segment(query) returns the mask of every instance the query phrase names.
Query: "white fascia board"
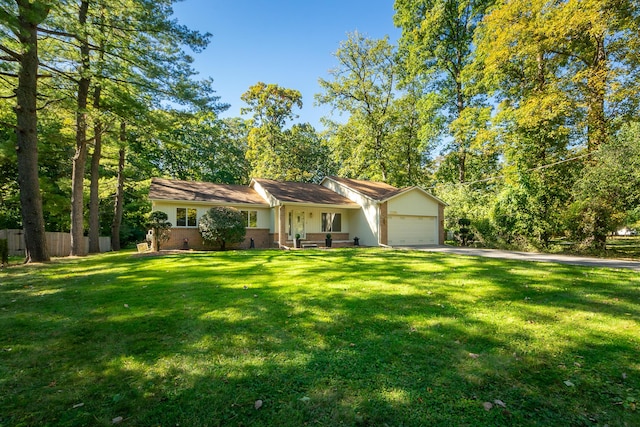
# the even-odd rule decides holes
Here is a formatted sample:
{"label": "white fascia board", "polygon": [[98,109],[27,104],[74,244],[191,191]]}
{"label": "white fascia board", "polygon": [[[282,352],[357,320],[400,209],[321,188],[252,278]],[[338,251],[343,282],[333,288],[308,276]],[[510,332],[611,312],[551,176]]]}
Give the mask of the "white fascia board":
{"label": "white fascia board", "polygon": [[[357,194],[358,195],[371,201],[378,204],[380,203],[380,201],[365,194],[345,184],[335,180],[329,177],[325,177],[321,182],[320,186],[321,185],[327,180],[332,182],[343,189],[350,191]],[[348,198],[350,198],[344,194],[340,194]]]}
{"label": "white fascia board", "polygon": [[414,190],[418,190],[438,203],[441,204],[446,207],[448,204],[435,196],[434,196],[425,190],[418,186],[413,186],[407,188],[400,192],[388,198],[381,201],[381,203],[383,202],[387,202],[397,197],[399,197],[409,192]]}
{"label": "white fascia board", "polygon": [[362,207],[358,205],[352,205],[330,204],[315,203],[293,202],[278,202],[280,203],[277,205],[288,206],[310,207],[315,208],[350,209],[358,210]]}
{"label": "white fascia board", "polygon": [[249,187],[253,189],[263,198],[264,198],[268,207],[275,207],[280,205],[280,201],[276,198],[263,187],[259,182],[252,178],[251,183],[250,181]]}
{"label": "white fascia board", "polygon": [[244,203],[212,201],[198,201],[178,199],[150,199],[153,207],[158,203],[177,205],[197,205],[220,206],[245,207],[255,207],[266,208],[271,207],[266,203],[259,204],[255,203]]}

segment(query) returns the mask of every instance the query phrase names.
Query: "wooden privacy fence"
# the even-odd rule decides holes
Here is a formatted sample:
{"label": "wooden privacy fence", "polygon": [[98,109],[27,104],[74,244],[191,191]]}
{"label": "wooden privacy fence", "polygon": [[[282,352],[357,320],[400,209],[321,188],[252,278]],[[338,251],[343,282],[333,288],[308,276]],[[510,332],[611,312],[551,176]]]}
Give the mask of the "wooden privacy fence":
{"label": "wooden privacy fence", "polygon": [[[46,232],[46,242],[48,251],[50,256],[57,257],[68,256],[70,253],[70,242],[71,238],[69,233],[53,232]],[[8,239],[9,256],[25,256],[25,251],[24,234],[23,230],[13,229],[0,230],[0,239]],[[111,251],[111,238],[108,236],[101,236],[99,239],[100,252],[104,252]],[[89,239],[86,235],[83,239],[83,246],[80,253],[87,254],[89,243]]]}

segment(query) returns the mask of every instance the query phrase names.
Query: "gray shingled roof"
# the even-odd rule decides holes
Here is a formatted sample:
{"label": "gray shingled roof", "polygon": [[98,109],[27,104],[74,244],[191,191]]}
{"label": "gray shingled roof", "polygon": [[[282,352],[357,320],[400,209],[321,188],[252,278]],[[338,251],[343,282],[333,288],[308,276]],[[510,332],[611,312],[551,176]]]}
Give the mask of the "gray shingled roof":
{"label": "gray shingled roof", "polygon": [[318,204],[338,205],[358,207],[359,205],[345,197],[340,195],[329,189],[318,184],[294,182],[284,182],[265,179],[253,179],[258,183],[269,193],[280,202]]}
{"label": "gray shingled roof", "polygon": [[219,203],[254,204],[266,205],[267,203],[256,191],[249,187],[244,185],[215,184],[211,183],[153,178],[150,187],[149,198],[152,200],[168,200],[193,201]]}
{"label": "gray shingled roof", "polygon": [[407,189],[400,189],[385,183],[379,182],[353,179],[330,176],[328,178],[344,185],[374,200],[380,201],[385,200],[406,190]]}

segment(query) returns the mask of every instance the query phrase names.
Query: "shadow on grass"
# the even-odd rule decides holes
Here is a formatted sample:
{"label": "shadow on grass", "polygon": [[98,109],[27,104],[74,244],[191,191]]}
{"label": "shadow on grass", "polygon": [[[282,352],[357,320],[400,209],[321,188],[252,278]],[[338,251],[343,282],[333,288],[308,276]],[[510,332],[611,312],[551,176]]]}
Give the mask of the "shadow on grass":
{"label": "shadow on grass", "polygon": [[[274,251],[168,256],[161,259],[133,259],[123,256],[74,262],[72,275],[63,263],[40,269],[33,285],[14,281],[2,286],[0,378],[0,424],[111,425],[111,419],[121,415],[131,425],[414,425],[581,425],[594,421],[620,426],[633,418],[621,403],[638,391],[637,336],[623,330],[618,334],[588,323],[589,314],[614,319],[624,326],[638,326],[638,278],[620,273],[603,275],[590,269],[561,266],[529,265],[521,263],[429,254],[347,250],[282,253]],[[508,407],[484,411],[483,402],[504,401]],[[256,411],[254,404],[260,398],[264,405]],[[583,324],[567,327],[574,320]]]}

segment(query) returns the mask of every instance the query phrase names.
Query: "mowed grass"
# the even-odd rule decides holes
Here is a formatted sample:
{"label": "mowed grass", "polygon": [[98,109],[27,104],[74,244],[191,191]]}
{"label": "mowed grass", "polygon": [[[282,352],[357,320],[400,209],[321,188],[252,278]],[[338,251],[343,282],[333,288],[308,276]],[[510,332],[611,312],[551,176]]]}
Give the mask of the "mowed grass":
{"label": "mowed grass", "polygon": [[239,426],[363,426],[640,425],[637,405],[640,395],[640,276],[635,272],[455,256],[443,254],[361,248],[357,249],[288,251],[248,251],[140,257],[125,252],[56,261],[49,264],[12,267],[0,272],[0,426],[67,426],[84,425]]}

